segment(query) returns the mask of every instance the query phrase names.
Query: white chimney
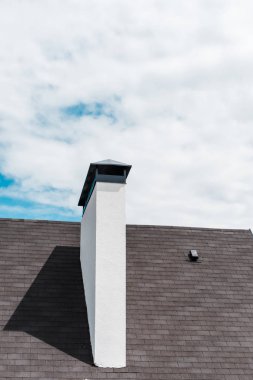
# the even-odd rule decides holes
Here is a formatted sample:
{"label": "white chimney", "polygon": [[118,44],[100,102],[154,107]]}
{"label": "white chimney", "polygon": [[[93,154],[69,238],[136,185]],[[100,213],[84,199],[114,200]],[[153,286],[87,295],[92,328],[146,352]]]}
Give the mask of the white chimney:
{"label": "white chimney", "polygon": [[90,164],[88,172],[79,201],[79,206],[83,206],[83,215],[81,227],[80,255],[86,302],[90,335],[94,364],[100,367],[113,367],[118,368],[126,366],[126,233],[125,210],[125,183],[132,166],[110,160]]}

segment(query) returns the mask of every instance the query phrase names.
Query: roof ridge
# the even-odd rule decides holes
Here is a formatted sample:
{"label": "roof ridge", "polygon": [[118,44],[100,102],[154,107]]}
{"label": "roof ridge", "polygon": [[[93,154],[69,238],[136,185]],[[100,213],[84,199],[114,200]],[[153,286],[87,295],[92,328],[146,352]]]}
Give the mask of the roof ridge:
{"label": "roof ridge", "polygon": [[[128,223],[125,225],[129,228],[143,228],[162,229],[160,228],[167,229],[193,230],[214,231],[226,231],[237,232],[235,231],[242,232],[252,232],[250,228],[246,229],[247,228],[228,228],[206,227],[184,226],[161,225],[143,224],[134,224]],[[35,219],[13,218],[1,218],[0,216],[0,222],[6,221],[7,222],[18,222],[33,223],[37,223],[70,224],[80,224],[81,220],[80,221],[72,221],[40,219]]]}
{"label": "roof ridge", "polygon": [[68,223],[75,224],[80,224],[80,222],[76,221],[63,221],[43,219],[33,219],[15,218],[1,218],[0,216],[0,222],[4,221],[13,222],[17,222],[34,223],[57,223],[62,224],[60,223],[65,223],[70,224]]}
{"label": "roof ridge", "polygon": [[205,227],[185,226],[174,226],[162,225],[136,224],[127,224],[128,227],[141,228],[153,228],[176,229],[194,230],[198,230],[217,231],[229,231],[233,232],[237,231],[241,232],[243,231],[248,232],[248,231],[252,232],[250,228],[246,229],[247,228],[231,228]]}

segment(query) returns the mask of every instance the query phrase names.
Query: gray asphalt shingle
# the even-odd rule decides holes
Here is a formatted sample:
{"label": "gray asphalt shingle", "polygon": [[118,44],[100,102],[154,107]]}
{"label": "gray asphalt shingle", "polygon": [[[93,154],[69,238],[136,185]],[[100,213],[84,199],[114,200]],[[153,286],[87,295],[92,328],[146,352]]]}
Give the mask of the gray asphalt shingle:
{"label": "gray asphalt shingle", "polygon": [[[127,367],[122,369],[103,369],[93,367],[79,259],[80,223],[65,222],[32,221],[0,219],[0,379],[30,378],[35,379],[154,379],[191,380],[220,379],[253,379],[253,240],[250,230],[231,230],[127,225]],[[187,256],[189,249],[197,249],[200,257],[198,262],[190,262]]]}

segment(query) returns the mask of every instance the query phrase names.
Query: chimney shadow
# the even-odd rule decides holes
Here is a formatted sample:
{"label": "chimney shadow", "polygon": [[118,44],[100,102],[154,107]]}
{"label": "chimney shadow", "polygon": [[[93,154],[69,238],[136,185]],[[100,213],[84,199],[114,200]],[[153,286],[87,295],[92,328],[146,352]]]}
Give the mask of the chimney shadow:
{"label": "chimney shadow", "polygon": [[74,247],[56,246],[23,298],[4,328],[7,331],[21,331],[25,332],[87,364],[93,365],[87,316],[80,262],[80,251],[79,247]]}

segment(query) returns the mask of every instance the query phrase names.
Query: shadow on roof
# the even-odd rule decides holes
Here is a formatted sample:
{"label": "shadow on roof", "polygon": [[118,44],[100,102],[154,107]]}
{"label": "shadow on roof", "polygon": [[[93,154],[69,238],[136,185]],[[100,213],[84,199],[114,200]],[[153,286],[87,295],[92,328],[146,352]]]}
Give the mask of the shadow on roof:
{"label": "shadow on roof", "polygon": [[84,295],[79,255],[79,247],[69,247],[57,246],[51,254],[22,300],[4,328],[7,331],[23,331],[37,338],[79,360],[88,364],[93,364],[90,341],[86,307]]}

